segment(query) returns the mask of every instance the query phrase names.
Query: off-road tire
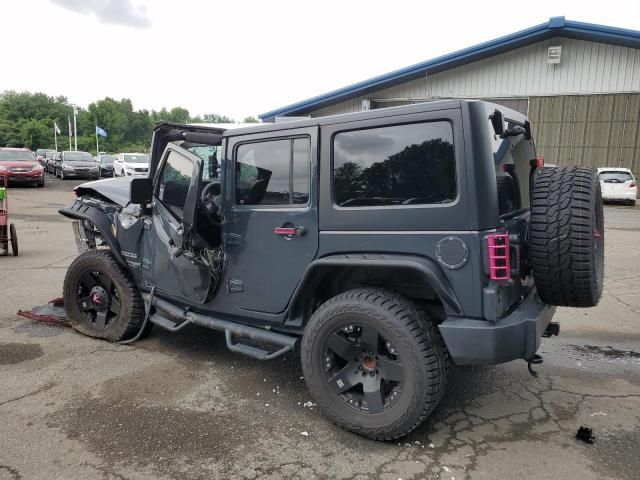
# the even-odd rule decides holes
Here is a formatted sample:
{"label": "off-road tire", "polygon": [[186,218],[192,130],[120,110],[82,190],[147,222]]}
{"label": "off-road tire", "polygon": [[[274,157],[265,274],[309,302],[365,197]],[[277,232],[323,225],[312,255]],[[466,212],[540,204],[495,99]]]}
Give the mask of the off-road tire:
{"label": "off-road tire", "polygon": [[538,293],[543,301],[552,305],[575,307],[592,307],[598,303],[603,289],[604,247],[603,202],[596,170],[581,167],[541,168],[537,173],[532,191],[529,257]]}
{"label": "off-road tire", "polygon": [[[137,334],[142,325],[145,315],[145,306],[138,289],[130,277],[123,270],[108,250],[91,250],[80,255],[70,264],[65,277],[63,290],[65,309],[71,326],[76,330],[86,335],[115,342],[131,338]],[[96,271],[110,278],[114,289],[118,294],[120,302],[120,310],[113,322],[104,329],[100,330],[96,329],[79,307],[76,294],[81,276],[88,271]]]}
{"label": "off-road tire", "polygon": [[[342,293],[322,304],[312,316],[305,330],[301,348],[301,358],[304,377],[309,390],[325,416],[342,428],[375,440],[384,441],[397,439],[411,432],[423,422],[433,411],[442,397],[446,386],[449,361],[447,351],[436,325],[425,317],[423,311],[419,311],[413,303],[401,295],[386,290],[370,288],[359,288]],[[323,372],[324,360],[323,348],[328,335],[353,320],[375,325],[384,338],[390,339],[402,360],[404,375],[403,390],[396,403],[381,413],[371,414],[352,409],[330,389]]]}

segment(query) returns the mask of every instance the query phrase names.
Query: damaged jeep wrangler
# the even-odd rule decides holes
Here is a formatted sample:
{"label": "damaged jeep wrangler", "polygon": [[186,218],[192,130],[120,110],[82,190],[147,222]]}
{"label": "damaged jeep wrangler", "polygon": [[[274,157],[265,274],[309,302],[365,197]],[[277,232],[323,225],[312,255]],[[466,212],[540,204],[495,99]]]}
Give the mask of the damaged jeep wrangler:
{"label": "damaged jeep wrangler", "polygon": [[64,283],[64,299],[69,321],[81,333],[115,342],[137,341],[153,325],[175,332],[192,325],[224,332],[229,350],[265,361],[299,349],[306,385],[326,416],[341,427],[377,440],[396,439],[412,431],[432,413],[445,391],[450,365],[488,365],[522,359],[532,364],[542,361],[536,353],[541,337],[558,333],[558,325],[550,322],[557,306],[589,307],[597,304],[603,288],[604,236],[601,194],[595,171],[579,167],[546,168],[536,154],[530,123],[524,115],[499,105],[469,100],[445,100],[357,113],[225,130],[211,126],[162,123],[155,126],[148,178],[124,178],[95,181],[77,186],[75,203],[59,212],[72,219],[80,254],[70,265]]}

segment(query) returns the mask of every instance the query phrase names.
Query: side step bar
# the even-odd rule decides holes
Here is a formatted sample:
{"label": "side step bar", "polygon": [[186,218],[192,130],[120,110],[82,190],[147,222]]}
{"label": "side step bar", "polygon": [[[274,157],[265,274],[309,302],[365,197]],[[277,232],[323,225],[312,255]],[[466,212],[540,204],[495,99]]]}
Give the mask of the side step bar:
{"label": "side step bar", "polygon": [[[156,310],[148,320],[167,330],[174,332],[180,330],[186,326],[192,324],[219,331],[224,332],[227,346],[231,351],[243,354],[259,360],[269,360],[294,350],[298,339],[295,337],[259,328],[219,319],[183,309],[154,295],[152,299],[152,305]],[[234,336],[247,338],[252,341],[272,345],[279,348],[275,351],[271,352],[258,346],[242,343],[242,338],[234,342]],[[151,295],[147,293],[142,293],[142,297],[148,306]]]}

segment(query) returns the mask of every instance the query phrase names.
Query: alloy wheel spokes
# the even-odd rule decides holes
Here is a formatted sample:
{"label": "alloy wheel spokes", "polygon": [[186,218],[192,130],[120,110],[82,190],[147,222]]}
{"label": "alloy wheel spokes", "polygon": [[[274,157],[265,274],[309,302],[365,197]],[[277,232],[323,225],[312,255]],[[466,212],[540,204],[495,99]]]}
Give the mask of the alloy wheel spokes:
{"label": "alloy wheel spokes", "polygon": [[94,279],[93,272],[85,272],[80,278],[79,282],[81,286],[87,290],[88,291],[95,286],[99,284],[99,283],[95,277]]}
{"label": "alloy wheel spokes", "polygon": [[324,370],[330,390],[353,408],[366,413],[376,414],[381,412],[392,405],[401,391],[405,376],[402,363],[393,346],[371,325],[348,325],[335,331],[327,338],[325,346]]}
{"label": "alloy wheel spokes", "polygon": [[352,360],[355,354],[357,349],[356,345],[350,342],[347,338],[342,336],[335,332],[329,338],[327,342],[327,346],[337,355],[343,359],[347,361]]}
{"label": "alloy wheel spokes", "polygon": [[375,378],[363,383],[364,399],[367,403],[368,411],[370,413],[378,413],[383,412],[385,400],[381,386],[381,381],[379,378]]}
{"label": "alloy wheel spokes", "polygon": [[371,353],[375,352],[377,353],[379,345],[378,344],[379,339],[379,335],[378,331],[374,328],[370,326],[362,326],[360,332],[360,344],[363,348],[368,349]]}
{"label": "alloy wheel spokes", "polygon": [[341,394],[346,391],[347,391],[355,386],[359,383],[361,383],[361,379],[355,374],[352,365],[348,364],[345,367],[329,379],[329,384],[332,390],[337,394]]}
{"label": "alloy wheel spokes", "polygon": [[121,305],[119,299],[118,299],[114,296],[112,296],[110,302],[109,311],[116,315],[120,312]]}
{"label": "alloy wheel spokes", "polygon": [[380,358],[378,362],[379,364],[379,369],[381,379],[397,382],[404,382],[404,370],[401,363],[391,360],[384,358]]}
{"label": "alloy wheel spokes", "polygon": [[96,314],[95,320],[95,324],[97,328],[101,329],[105,328],[107,319],[107,311],[97,311]]}

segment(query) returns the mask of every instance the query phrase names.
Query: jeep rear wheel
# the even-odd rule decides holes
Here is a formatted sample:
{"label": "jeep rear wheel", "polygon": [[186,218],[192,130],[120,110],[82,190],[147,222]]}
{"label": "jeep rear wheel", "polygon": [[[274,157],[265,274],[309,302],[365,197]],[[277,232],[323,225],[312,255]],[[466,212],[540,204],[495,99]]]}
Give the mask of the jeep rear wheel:
{"label": "jeep rear wheel", "polygon": [[389,291],[367,288],[349,290],[329,300],[315,312],[306,328],[302,343],[301,359],[306,382],[311,393],[326,416],[335,423],[343,428],[377,440],[391,440],[408,434],[424,421],[437,406],[446,385],[448,358],[437,328],[431,322],[424,322],[416,308],[408,299]]}
{"label": "jeep rear wheel", "polygon": [[537,289],[541,299],[551,305],[578,307],[591,307],[598,303],[603,289],[604,253],[603,203],[596,171],[588,168],[567,167],[563,168],[544,168],[537,173],[532,193],[530,240],[530,260]]}
{"label": "jeep rear wheel", "polygon": [[64,280],[64,302],[66,312],[72,327],[83,334],[115,342],[131,338],[139,331],[146,313],[143,301],[136,286],[121,268],[111,254],[106,251],[89,251],[78,256],[70,265]]}

